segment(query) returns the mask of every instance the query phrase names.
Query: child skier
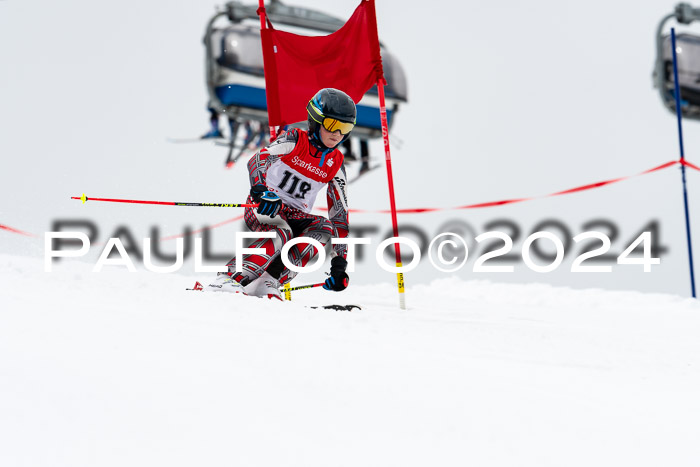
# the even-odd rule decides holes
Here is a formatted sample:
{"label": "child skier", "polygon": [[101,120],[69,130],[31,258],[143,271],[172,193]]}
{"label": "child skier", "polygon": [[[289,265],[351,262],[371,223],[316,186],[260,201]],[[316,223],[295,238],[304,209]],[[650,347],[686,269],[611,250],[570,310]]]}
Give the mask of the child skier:
{"label": "child skier", "polygon": [[[254,232],[275,232],[275,238],[261,238],[253,242],[249,248],[262,248],[266,253],[242,255],[242,272],[236,272],[235,258],[228,263],[229,273],[219,273],[215,281],[207,286],[204,290],[238,292],[254,296],[281,299],[279,287],[293,279],[297,274],[284,266],[280,254],[283,245],[292,238],[309,237],[325,245],[333,238],[346,238],[349,232],[346,179],[342,152],[337,149],[349,136],[356,121],[356,107],[352,99],[342,91],[331,88],[321,89],[309,102],[307,108],[309,130],[291,129],[283,133],[266,148],[261,149],[249,162],[248,167],[251,187],[248,202],[260,203],[257,209],[246,208],[244,218],[247,226]],[[330,274],[323,287],[328,290],[341,291],[347,287],[349,280],[346,270],[347,245],[338,244],[333,246]],[[310,243],[300,243],[289,249],[288,262],[299,267],[306,265],[318,253]],[[317,194],[325,185],[327,189],[328,218],[311,213]]]}

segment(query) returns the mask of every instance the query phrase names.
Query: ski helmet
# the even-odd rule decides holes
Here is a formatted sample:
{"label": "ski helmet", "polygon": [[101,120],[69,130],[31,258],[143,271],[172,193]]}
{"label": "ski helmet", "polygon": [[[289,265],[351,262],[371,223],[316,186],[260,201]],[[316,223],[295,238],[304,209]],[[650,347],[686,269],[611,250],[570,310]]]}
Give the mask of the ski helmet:
{"label": "ski helmet", "polygon": [[323,144],[319,133],[321,126],[332,132],[340,130],[344,137],[336,147],[347,139],[356,122],[356,106],[352,99],[345,93],[337,89],[331,88],[323,88],[309,101],[307,107],[309,134],[309,138],[312,144],[322,150],[334,148],[328,148]]}

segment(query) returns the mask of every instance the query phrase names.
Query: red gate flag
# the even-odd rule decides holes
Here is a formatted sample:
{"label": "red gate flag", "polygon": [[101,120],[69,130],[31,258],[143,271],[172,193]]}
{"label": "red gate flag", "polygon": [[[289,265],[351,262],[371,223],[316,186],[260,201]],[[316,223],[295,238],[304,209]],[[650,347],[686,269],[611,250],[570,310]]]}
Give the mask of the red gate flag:
{"label": "red gate flag", "polygon": [[306,104],[322,88],[336,88],[345,92],[357,103],[378,80],[384,80],[377,30],[374,0],[362,0],[349,20],[337,31],[327,36],[309,37],[276,30],[268,20],[267,28],[261,29],[261,34],[264,63],[269,126],[280,126],[306,120]]}

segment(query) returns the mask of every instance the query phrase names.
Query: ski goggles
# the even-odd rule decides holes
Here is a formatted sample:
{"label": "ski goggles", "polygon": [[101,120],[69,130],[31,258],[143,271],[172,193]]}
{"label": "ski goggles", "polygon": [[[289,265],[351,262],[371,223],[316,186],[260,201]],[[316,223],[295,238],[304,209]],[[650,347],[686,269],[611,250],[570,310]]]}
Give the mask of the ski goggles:
{"label": "ski goggles", "polygon": [[342,135],[346,135],[350,133],[353,129],[355,125],[354,123],[343,122],[339,120],[329,117],[325,117],[322,123],[323,127],[328,131],[332,133],[339,130]]}
{"label": "ski goggles", "polygon": [[353,130],[355,123],[344,122],[335,118],[324,116],[320,109],[319,110],[312,99],[307,106],[308,115],[315,121],[321,124],[327,131],[331,132],[340,131],[342,135],[347,135]]}

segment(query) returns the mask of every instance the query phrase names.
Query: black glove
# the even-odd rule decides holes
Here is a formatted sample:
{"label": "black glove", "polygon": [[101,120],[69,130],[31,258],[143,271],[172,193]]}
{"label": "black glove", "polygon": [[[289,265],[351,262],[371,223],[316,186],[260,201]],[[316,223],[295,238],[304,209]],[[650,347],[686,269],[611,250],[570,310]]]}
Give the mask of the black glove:
{"label": "black glove", "polygon": [[260,198],[264,192],[268,191],[267,187],[263,184],[259,184],[252,186],[250,190],[250,195],[252,199],[255,203],[259,202]]}
{"label": "black glove", "polygon": [[342,256],[336,256],[331,261],[331,268],[330,277],[324,282],[323,288],[327,290],[340,291],[344,290],[349,285],[349,277],[345,271],[347,267],[347,262]]}
{"label": "black glove", "polygon": [[261,215],[266,215],[272,218],[276,216],[282,207],[282,201],[275,193],[268,191],[265,185],[260,184],[252,186],[250,192],[253,201],[260,203],[257,209],[257,213]]}

